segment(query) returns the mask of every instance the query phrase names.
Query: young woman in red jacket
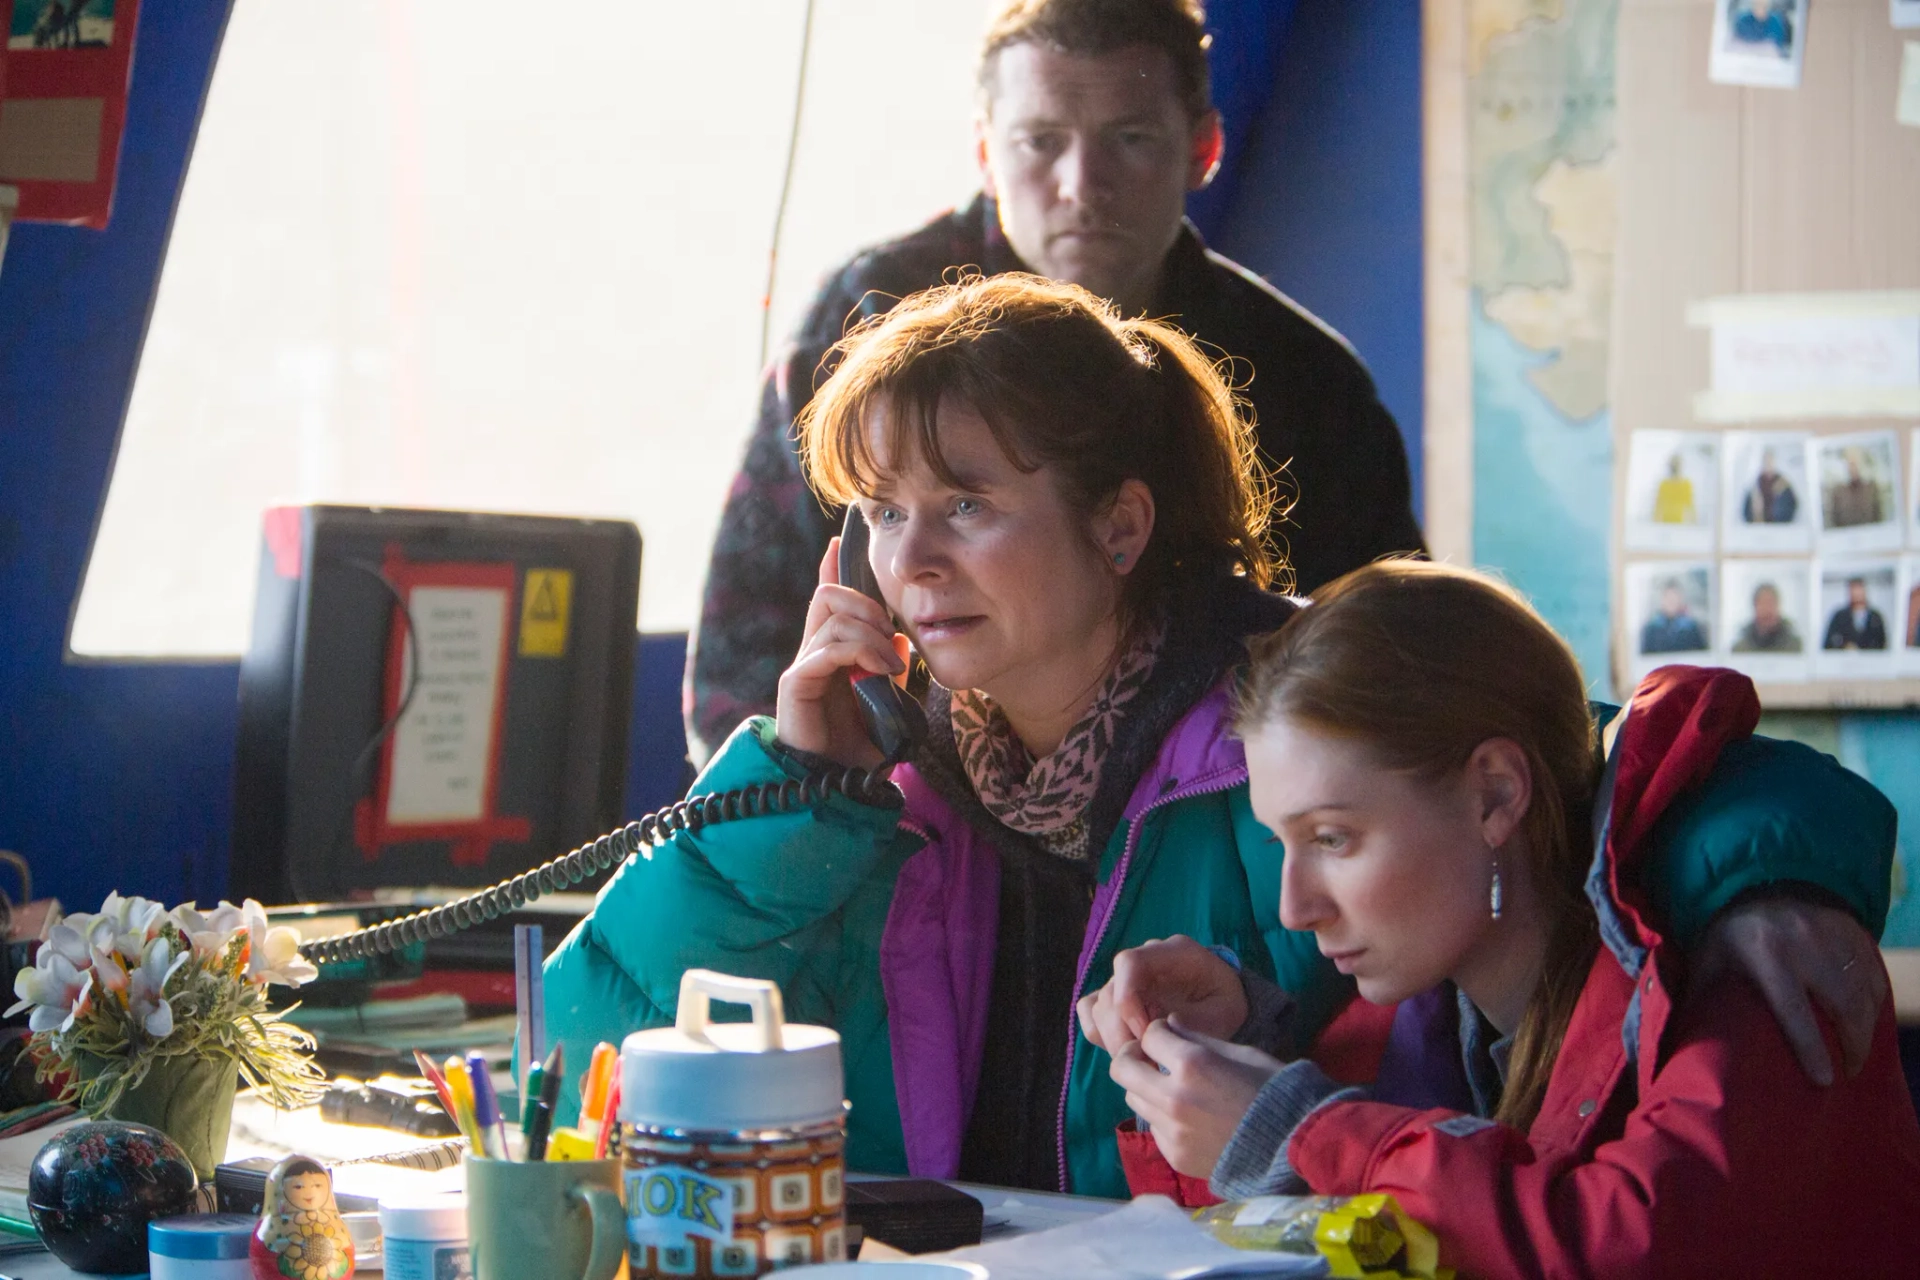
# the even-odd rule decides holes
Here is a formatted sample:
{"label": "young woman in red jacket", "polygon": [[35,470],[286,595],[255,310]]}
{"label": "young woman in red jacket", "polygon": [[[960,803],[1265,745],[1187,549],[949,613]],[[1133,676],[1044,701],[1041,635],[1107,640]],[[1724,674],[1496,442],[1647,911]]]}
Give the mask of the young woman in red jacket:
{"label": "young woman in red jacket", "polygon": [[[1284,1064],[1260,1051],[1286,1020],[1285,998],[1217,953],[1178,937],[1123,953],[1113,981],[1079,1005],[1087,1035],[1113,1055],[1112,1071],[1168,1165],[1229,1199],[1269,1192],[1390,1193],[1441,1237],[1443,1260],[1472,1276],[1900,1275],[1920,1270],[1920,1129],[1900,1070],[1890,1007],[1859,1070],[1825,1087],[1807,1077],[1758,992],[1741,976],[1684,970],[1655,907],[1633,888],[1666,805],[1705,775],[1726,744],[1751,733],[1759,708],[1750,682],[1732,672],[1677,666],[1654,672],[1608,729],[1602,766],[1578,668],[1568,648],[1512,591],[1479,575],[1438,565],[1387,562],[1344,577],[1254,653],[1239,707],[1255,813],[1285,847],[1280,919],[1315,939],[1371,1003],[1400,1005],[1375,1085],[1343,1088],[1308,1060]],[[1136,1189],[1158,1186],[1145,1138],[1122,1140]],[[1845,966],[1880,966],[1878,953],[1864,950]]]}

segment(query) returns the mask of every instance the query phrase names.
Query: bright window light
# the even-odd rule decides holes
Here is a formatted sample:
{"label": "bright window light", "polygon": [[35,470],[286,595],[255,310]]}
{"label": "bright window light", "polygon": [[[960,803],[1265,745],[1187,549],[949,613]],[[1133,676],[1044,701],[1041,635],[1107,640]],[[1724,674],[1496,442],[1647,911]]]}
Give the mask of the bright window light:
{"label": "bright window light", "polygon": [[[261,509],[285,501],[322,501],[633,518],[645,538],[639,623],[647,631],[682,631],[694,620],[713,532],[756,405],[761,305],[803,31],[804,0],[581,0],[553,7],[495,0],[240,0],[230,21],[192,159],[71,640],[78,654],[205,658],[240,653],[248,641]],[[788,332],[825,271],[857,247],[907,231],[972,191],[972,61],[985,10],[981,0],[818,0],[802,133],[773,301],[775,343]]]}

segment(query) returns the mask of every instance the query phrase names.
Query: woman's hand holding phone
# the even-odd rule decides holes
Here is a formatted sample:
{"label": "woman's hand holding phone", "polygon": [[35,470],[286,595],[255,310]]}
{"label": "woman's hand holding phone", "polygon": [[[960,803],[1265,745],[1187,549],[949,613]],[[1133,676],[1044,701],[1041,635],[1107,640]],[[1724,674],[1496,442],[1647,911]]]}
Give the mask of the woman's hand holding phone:
{"label": "woman's hand holding phone", "polygon": [[1247,1020],[1249,1006],[1237,971],[1217,954],[1188,937],[1176,935],[1122,951],[1115,957],[1112,979],[1099,990],[1081,998],[1076,1008],[1084,1034],[1090,1042],[1117,1056],[1122,1048],[1139,1040],[1154,1020],[1176,1015],[1184,1028],[1222,1041],[1233,1036]]}
{"label": "woman's hand holding phone", "polygon": [[838,581],[839,538],[832,539],[820,564],[819,583],[811,601],[798,654],[777,684],[776,731],[780,740],[791,747],[829,758],[840,764],[871,768],[881,763],[883,756],[868,735],[848,679],[851,670],[893,677],[905,671],[904,638],[895,633],[885,605]]}

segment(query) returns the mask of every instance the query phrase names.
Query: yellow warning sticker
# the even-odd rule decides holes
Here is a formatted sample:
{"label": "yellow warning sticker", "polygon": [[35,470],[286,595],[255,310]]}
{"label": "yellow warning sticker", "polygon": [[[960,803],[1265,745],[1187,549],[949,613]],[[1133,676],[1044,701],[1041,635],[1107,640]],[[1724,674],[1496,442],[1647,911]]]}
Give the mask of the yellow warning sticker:
{"label": "yellow warning sticker", "polygon": [[566,652],[573,581],[573,571],[564,569],[528,569],[524,585],[518,651],[522,657],[564,657]]}

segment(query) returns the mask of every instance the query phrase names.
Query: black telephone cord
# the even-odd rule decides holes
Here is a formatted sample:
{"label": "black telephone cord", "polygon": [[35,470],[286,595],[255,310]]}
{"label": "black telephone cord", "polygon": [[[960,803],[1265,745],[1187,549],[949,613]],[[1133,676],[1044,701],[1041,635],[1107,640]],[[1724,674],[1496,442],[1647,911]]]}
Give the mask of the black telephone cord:
{"label": "black telephone cord", "polygon": [[299,953],[315,964],[362,958],[399,949],[418,941],[444,937],[496,918],[544,895],[563,891],[637,854],[660,846],[681,831],[696,832],[708,825],[750,817],[801,812],[823,801],[836,791],[864,803],[900,802],[900,795],[882,772],[851,766],[837,766],[796,778],[688,797],[511,879],[437,907],[339,936],[302,943]]}

